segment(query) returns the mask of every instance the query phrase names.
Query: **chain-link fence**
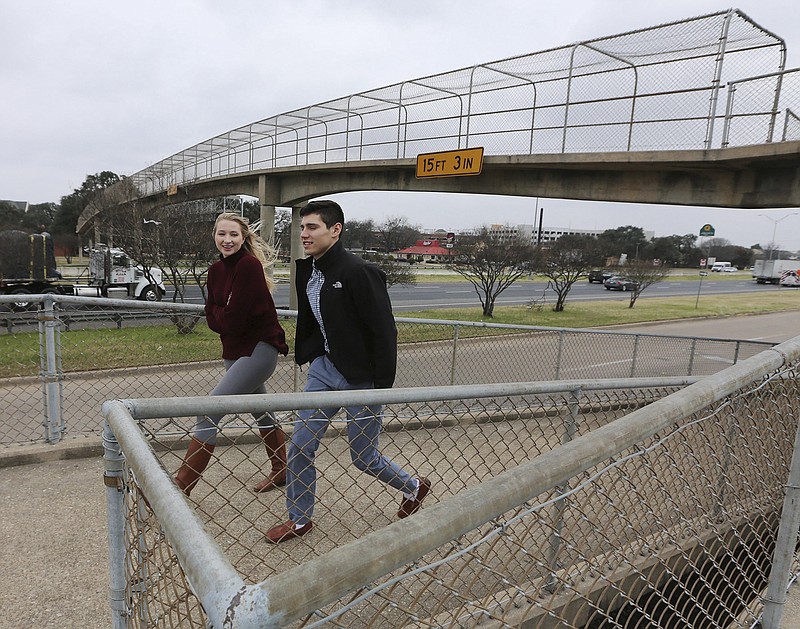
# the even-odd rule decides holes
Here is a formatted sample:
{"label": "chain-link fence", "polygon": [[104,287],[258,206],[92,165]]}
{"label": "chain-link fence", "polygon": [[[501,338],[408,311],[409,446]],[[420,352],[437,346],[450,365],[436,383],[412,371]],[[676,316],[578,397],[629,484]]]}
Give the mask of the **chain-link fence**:
{"label": "chain-link fence", "polygon": [[[790,485],[783,517],[781,510],[797,434],[800,346],[799,337],[703,379],[617,380],[505,384],[309,394],[119,401],[105,404],[107,481],[110,508],[112,595],[116,626],[246,627],[311,626],[368,627],[753,627],[777,628],[790,574],[796,573],[797,489]],[[264,454],[241,438],[253,429],[245,414],[272,410],[290,432],[296,409],[349,405],[370,407],[385,404],[382,450],[403,467],[430,478],[433,488],[422,509],[411,517],[394,522],[399,493],[354,470],[344,432],[346,418],[336,418],[318,452],[315,527],[303,537],[277,545],[265,543],[265,531],[287,518],[284,491],[254,495],[247,487],[264,473]],[[196,415],[224,410],[230,413],[210,466],[187,501],[172,481]]]}
{"label": "chain-link fence", "polygon": [[[26,297],[29,310],[16,307],[19,297],[0,296],[0,351],[0,445],[45,441],[55,442],[64,437],[100,436],[96,412],[104,400],[122,397],[163,397],[208,394],[224,372],[218,336],[206,328],[202,306],[52,295]],[[653,335],[621,332],[398,318],[399,343],[397,387],[407,387],[584,378],[708,375],[772,345],[762,342]],[[292,354],[279,358],[277,369],[266,385],[271,392],[285,393],[303,390],[306,373],[294,365]],[[296,313],[280,310],[281,322],[292,348]]]}
{"label": "chain-link fence", "polygon": [[[755,144],[766,142],[791,141],[800,139],[800,68],[736,81],[729,84],[727,110],[723,146],[729,146]],[[771,105],[765,101],[764,94],[774,94],[774,100]]]}
{"label": "chain-link fence", "polygon": [[[737,10],[731,10],[485,63],[382,87],[279,114],[232,130],[168,157],[130,177],[141,197],[205,179],[274,168],[410,157],[423,153],[481,146],[488,155],[703,149],[721,146],[726,83],[785,69],[785,43]],[[759,111],[774,112],[775,96],[770,85],[757,95]],[[753,136],[758,144],[767,141],[767,126]],[[745,143],[733,137],[732,144]]]}

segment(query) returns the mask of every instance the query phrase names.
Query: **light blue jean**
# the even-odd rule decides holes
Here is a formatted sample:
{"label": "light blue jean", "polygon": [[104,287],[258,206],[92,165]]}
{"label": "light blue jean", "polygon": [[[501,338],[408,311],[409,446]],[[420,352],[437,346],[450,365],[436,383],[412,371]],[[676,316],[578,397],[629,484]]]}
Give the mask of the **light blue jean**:
{"label": "light blue jean", "polygon": [[[312,517],[314,509],[317,473],[314,463],[316,452],[332,418],[341,408],[299,410],[288,450],[287,488],[287,504],[290,520],[296,524],[306,524]],[[345,408],[347,415],[347,429],[351,459],[356,468],[379,479],[394,488],[407,493],[413,493],[416,488],[415,478],[379,452],[378,441],[383,419],[382,407],[353,406]],[[373,389],[373,383],[349,384],[326,355],[315,359],[310,365],[305,392]]]}
{"label": "light blue jean", "polygon": [[[267,392],[265,382],[273,373],[277,364],[278,351],[275,347],[265,342],[259,341],[250,356],[244,356],[235,360],[224,359],[226,372],[210,394],[210,396],[245,394],[262,394]],[[217,427],[224,414],[213,416],[198,416],[196,421],[195,438],[209,445],[215,445],[218,431]],[[255,417],[260,428],[275,426],[275,419],[271,412]]]}

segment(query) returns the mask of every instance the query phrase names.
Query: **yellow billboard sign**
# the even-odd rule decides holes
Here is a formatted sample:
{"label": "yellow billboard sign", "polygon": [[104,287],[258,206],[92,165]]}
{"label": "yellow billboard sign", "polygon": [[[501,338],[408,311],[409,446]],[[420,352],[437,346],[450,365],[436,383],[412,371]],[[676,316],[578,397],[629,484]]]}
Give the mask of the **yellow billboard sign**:
{"label": "yellow billboard sign", "polygon": [[464,149],[433,153],[421,154],[417,156],[416,173],[416,178],[433,177],[444,177],[474,175],[481,174],[484,149],[480,148]]}

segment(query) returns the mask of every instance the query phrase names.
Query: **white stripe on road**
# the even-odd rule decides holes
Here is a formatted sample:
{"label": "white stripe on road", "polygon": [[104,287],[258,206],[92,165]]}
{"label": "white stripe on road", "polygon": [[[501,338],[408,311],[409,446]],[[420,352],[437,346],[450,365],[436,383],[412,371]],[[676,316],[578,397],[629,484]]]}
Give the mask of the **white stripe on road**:
{"label": "white stripe on road", "polygon": [[627,363],[631,363],[634,359],[624,359],[622,360],[614,361],[599,363],[590,364],[571,368],[562,369],[562,371],[568,372],[569,371],[576,371],[588,368],[609,366]]}

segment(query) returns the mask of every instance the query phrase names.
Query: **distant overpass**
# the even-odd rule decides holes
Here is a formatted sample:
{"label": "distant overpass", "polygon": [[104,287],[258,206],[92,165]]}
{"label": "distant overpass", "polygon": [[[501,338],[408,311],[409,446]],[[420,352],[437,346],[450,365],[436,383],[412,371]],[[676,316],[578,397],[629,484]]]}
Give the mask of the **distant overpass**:
{"label": "distant overpass", "polygon": [[[112,186],[82,213],[77,230],[102,232],[106,211],[134,204],[142,212],[190,200],[236,194],[258,197],[267,231],[274,220],[275,207],[297,208],[312,198],[348,191],[426,191],[740,208],[800,207],[800,69],[785,70],[785,42],[736,9],[402,82],[280,114],[230,131],[178,152]],[[418,154],[483,146],[485,153],[482,173],[477,176],[423,179],[414,176]]]}

